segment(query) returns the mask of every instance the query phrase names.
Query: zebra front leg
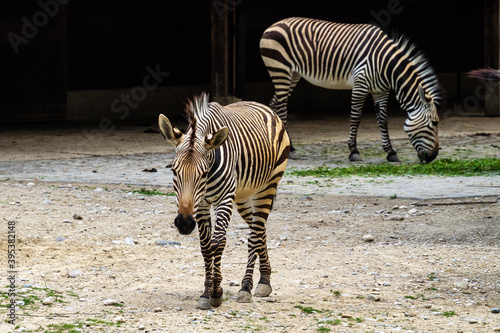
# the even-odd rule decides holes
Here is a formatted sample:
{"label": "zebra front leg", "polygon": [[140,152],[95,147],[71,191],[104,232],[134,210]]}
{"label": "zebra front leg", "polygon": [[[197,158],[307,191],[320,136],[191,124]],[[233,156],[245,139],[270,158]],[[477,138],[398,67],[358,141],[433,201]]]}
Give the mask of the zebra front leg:
{"label": "zebra front leg", "polygon": [[372,94],[374,99],[375,109],[377,117],[377,121],[379,125],[381,136],[383,149],[387,152],[387,160],[390,162],[400,162],[396,152],[393,150],[389,135],[388,128],[388,119],[387,104],[388,100],[389,92],[383,92],[385,93]]}
{"label": "zebra front leg", "polygon": [[221,305],[223,300],[223,289],[221,286],[222,279],[221,266],[222,255],[226,244],[226,232],[229,221],[232,214],[233,204],[233,197],[227,197],[219,203],[215,209],[216,221],[213,236],[212,234],[211,245],[213,256],[213,264],[212,285],[209,296],[210,305],[213,307],[217,307]]}
{"label": "zebra front leg", "polygon": [[210,309],[211,307],[209,297],[212,286],[213,262],[213,252],[211,246],[211,228],[212,230],[210,215],[210,206],[200,205],[196,217],[199,233],[201,251],[204,261],[205,274],[204,291],[198,301],[197,309]]}

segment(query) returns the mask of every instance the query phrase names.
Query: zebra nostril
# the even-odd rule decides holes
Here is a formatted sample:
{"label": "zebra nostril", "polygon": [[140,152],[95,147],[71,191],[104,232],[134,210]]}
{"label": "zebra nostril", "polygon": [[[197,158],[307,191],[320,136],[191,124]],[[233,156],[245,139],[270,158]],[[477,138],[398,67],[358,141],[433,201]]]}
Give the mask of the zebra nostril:
{"label": "zebra nostril", "polygon": [[191,233],[196,225],[194,219],[192,215],[188,215],[184,217],[182,214],[178,214],[174,221],[174,223],[178,230],[180,234],[186,235]]}
{"label": "zebra nostril", "polygon": [[432,121],[432,125],[435,127],[439,126],[438,125],[438,122],[436,121]]}

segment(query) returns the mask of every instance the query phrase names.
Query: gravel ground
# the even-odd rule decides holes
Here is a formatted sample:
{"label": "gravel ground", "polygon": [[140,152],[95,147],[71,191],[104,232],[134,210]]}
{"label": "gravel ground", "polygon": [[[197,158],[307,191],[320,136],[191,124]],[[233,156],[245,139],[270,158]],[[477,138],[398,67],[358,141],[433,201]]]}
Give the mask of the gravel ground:
{"label": "gravel ground", "polygon": [[[273,291],[270,297],[242,304],[235,300],[246,262],[246,230],[241,217],[234,216],[228,230],[228,242],[223,259],[225,300],[221,307],[209,311],[195,310],[203,285],[203,266],[197,235],[180,236],[172,224],[176,211],[174,197],[148,194],[140,188],[166,193],[173,191],[166,165],[170,162],[172,151],[159,134],[143,133],[149,126],[128,126],[102,136],[88,136],[81,127],[39,129],[10,127],[0,132],[0,173],[1,207],[5,236],[9,230],[16,235],[16,274],[17,327],[1,321],[0,331],[169,332],[198,332],[204,330],[215,332],[302,332],[487,332],[500,331],[500,279],[499,254],[500,234],[499,177],[382,177],[377,179],[356,177],[335,180],[284,177],[274,209],[268,222],[268,229]],[[342,166],[347,164],[346,131],[340,120],[329,119],[291,122],[290,129],[298,154],[288,167]],[[477,117],[443,119],[440,157],[458,157],[499,156],[499,122]],[[360,150],[367,162],[383,162],[377,130],[369,121],[360,131]],[[417,158],[407,139],[395,128],[391,133],[403,163],[412,162]],[[0,237],[4,258],[0,277],[7,285],[7,237]],[[3,288],[1,302],[6,306],[8,288]],[[158,172],[142,172],[155,167]],[[7,318],[8,308],[0,311]]]}

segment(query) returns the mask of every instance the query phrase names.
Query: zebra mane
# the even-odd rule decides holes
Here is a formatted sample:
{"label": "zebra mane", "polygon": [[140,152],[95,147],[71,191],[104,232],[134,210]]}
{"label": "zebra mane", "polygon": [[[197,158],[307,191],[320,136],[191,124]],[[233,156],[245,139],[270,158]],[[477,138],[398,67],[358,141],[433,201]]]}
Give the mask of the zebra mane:
{"label": "zebra mane", "polygon": [[185,109],[185,117],[189,124],[192,130],[190,138],[189,145],[194,150],[194,143],[196,136],[198,119],[200,119],[207,112],[208,108],[208,104],[209,96],[204,92],[199,96],[194,96],[193,100],[188,99]]}
{"label": "zebra mane", "polygon": [[422,51],[418,50],[417,45],[409,40],[406,36],[399,34],[393,34],[391,38],[394,42],[408,58],[408,59],[414,63],[419,74],[422,80],[424,89],[431,95],[435,103],[439,105],[442,103],[442,91],[434,70],[425,56]]}

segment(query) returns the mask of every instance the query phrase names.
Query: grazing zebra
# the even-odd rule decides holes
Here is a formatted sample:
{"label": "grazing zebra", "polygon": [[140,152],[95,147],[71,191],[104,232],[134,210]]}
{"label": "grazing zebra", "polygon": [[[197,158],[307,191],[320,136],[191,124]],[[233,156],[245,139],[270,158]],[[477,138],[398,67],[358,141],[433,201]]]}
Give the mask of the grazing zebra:
{"label": "grazing zebra", "polygon": [[312,84],[329,89],[352,89],[349,138],[350,160],[356,161],[361,159],[356,146],[356,137],[361,118],[363,105],[368,94],[373,96],[384,149],[388,154],[387,159],[394,162],[399,160],[391,144],[388,132],[387,103],[390,90],[395,91],[396,98],[408,115],[404,128],[417,152],[421,162],[431,162],[438,154],[439,145],[437,136],[439,119],[436,107],[442,99],[439,84],[433,70],[425,59],[407,39],[400,37],[392,39],[376,26],[365,24],[344,24],[304,18],[288,18],[274,24],[264,31],[260,44],[261,55],[274,84],[275,92],[270,104],[286,125],[288,99],[300,78],[303,77]]}
{"label": "grazing zebra", "polygon": [[[197,308],[206,309],[221,306],[223,296],[221,268],[221,258],[226,242],[226,231],[232,212],[234,202],[240,215],[248,224],[251,232],[248,239],[248,259],[246,271],[238,295],[238,302],[250,302],[253,285],[253,271],[257,258],[259,258],[260,279],[254,295],[260,297],[267,297],[271,292],[270,278],[271,272],[267,249],[265,224],[272,207],[278,183],[284,172],[288,159],[290,144],[286,129],[277,115],[267,106],[253,102],[240,102],[224,106],[209,102],[206,93],[187,103],[185,111],[189,126],[185,134],[173,127],[164,115],[159,115],[159,127],[164,138],[176,146],[176,153],[172,164],[173,182],[178,210],[174,223],[181,234],[190,234],[197,223],[199,233],[201,249],[205,265],[205,276],[204,291],[199,300]],[[213,204],[215,213],[215,222],[213,230],[210,214],[210,208]]]}

